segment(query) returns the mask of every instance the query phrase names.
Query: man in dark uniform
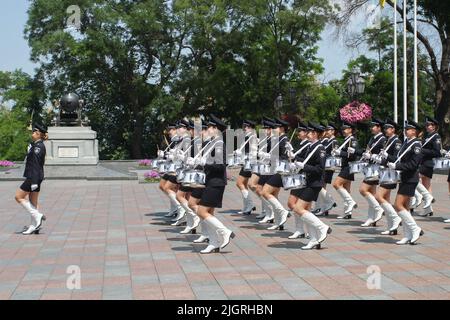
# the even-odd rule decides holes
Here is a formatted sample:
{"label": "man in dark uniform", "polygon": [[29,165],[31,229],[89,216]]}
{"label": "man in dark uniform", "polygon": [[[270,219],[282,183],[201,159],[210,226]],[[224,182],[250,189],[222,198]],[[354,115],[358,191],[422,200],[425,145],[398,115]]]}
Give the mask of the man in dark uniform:
{"label": "man in dark uniform", "polygon": [[17,191],[15,197],[16,201],[24,207],[31,214],[31,223],[29,227],[25,228],[22,233],[28,235],[35,233],[39,233],[43,220],[45,220],[45,216],[38,211],[38,198],[41,188],[41,184],[44,179],[44,168],[46,153],[46,149],[43,140],[47,140],[47,130],[43,125],[36,124],[33,129],[32,138],[33,142],[29,145],[25,165],[24,176],[26,179]]}

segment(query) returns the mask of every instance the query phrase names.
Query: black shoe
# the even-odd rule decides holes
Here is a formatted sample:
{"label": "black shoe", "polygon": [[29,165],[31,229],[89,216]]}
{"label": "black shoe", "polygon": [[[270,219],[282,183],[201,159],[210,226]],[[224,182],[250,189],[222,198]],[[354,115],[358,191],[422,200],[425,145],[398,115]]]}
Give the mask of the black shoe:
{"label": "black shoe", "polygon": [[424,214],[422,213],[423,214],[418,214],[418,216],[423,217],[431,216],[429,217],[433,216],[433,212],[429,212]]}
{"label": "black shoe", "polygon": [[282,231],[284,230],[284,226],[282,224],[280,227],[279,225],[279,230]]}
{"label": "black shoe", "polygon": [[274,219],[270,219],[272,220],[268,220],[267,223],[274,223]]}

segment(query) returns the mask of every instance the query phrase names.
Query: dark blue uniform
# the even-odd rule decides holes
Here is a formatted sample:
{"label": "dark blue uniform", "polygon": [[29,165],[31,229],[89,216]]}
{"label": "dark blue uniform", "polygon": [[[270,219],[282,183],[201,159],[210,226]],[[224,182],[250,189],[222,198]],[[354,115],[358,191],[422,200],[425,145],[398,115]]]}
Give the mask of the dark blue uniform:
{"label": "dark blue uniform", "polygon": [[421,140],[417,138],[410,141],[405,140],[397,155],[397,158],[402,155],[405,150],[412,145],[412,147],[404,154],[400,160],[396,165],[396,170],[401,170],[401,182],[399,186],[398,194],[404,195],[412,197],[415,193],[415,190],[419,182],[419,166],[422,160],[422,147],[420,141]]}
{"label": "dark blue uniform", "polygon": [[[394,135],[388,139],[385,143],[383,147],[384,151],[387,152],[388,156],[387,158],[382,160],[380,164],[383,166],[386,166],[387,162],[395,162],[397,158],[398,153],[402,146],[402,142],[401,141],[398,137],[397,135]],[[381,185],[382,188],[391,190],[396,188],[398,186],[395,184],[387,184],[385,185]]]}
{"label": "dark blue uniform", "polygon": [[[359,148],[358,142],[356,138],[357,137],[351,136],[346,138],[344,142],[350,139],[349,143],[348,141],[344,148],[341,149],[339,156],[342,157],[342,165],[341,170],[338,176],[342,178],[350,181],[354,181],[354,174],[350,174],[349,163],[350,162],[355,161],[357,158],[358,154],[361,154],[361,150]],[[347,151],[349,147],[355,148],[355,152],[353,154],[349,154]]]}
{"label": "dark blue uniform", "polygon": [[33,192],[39,192],[41,183],[44,179],[44,166],[45,162],[46,150],[45,146],[42,140],[38,140],[30,144],[28,152],[26,158],[25,170],[23,175],[26,179],[20,188],[24,191],[28,192],[32,192],[31,187],[33,185],[38,185],[38,188]]}
{"label": "dark blue uniform", "polygon": [[441,156],[440,152],[442,147],[441,144],[441,138],[437,132],[432,134],[427,134],[423,137],[422,154],[422,160],[419,171],[421,174],[431,179],[433,175],[434,162],[433,159]]}
{"label": "dark blue uniform", "polygon": [[[288,139],[287,135],[284,134],[279,137],[278,151],[279,151],[278,159],[281,160],[289,160],[289,158],[287,152],[287,147],[289,143],[289,139]],[[283,187],[282,179],[280,174],[276,173],[276,174],[269,176],[269,178],[266,183],[271,186],[276,188],[280,188]]]}

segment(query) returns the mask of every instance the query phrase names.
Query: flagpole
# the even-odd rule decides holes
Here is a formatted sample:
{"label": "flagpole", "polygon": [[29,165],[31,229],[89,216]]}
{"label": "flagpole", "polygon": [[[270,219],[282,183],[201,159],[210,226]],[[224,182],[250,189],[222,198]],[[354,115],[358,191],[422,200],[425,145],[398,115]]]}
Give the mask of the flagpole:
{"label": "flagpole", "polygon": [[418,122],[418,73],[417,48],[418,50],[417,43],[417,0],[414,0],[414,121]]}
{"label": "flagpole", "polygon": [[394,0],[394,53],[394,121],[398,123],[398,77],[397,48],[397,9],[396,11],[397,4],[397,0]]}
{"label": "flagpole", "polygon": [[403,120],[406,121],[407,119],[407,27],[406,29],[407,23],[407,0],[403,0]]}

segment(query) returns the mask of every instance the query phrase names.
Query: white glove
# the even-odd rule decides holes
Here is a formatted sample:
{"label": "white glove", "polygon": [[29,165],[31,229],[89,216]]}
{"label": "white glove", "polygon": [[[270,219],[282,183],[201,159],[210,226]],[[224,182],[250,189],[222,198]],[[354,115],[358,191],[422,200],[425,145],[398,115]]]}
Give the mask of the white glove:
{"label": "white glove", "polygon": [[391,162],[387,163],[388,168],[396,170],[394,169],[396,169],[396,165],[397,164]]}
{"label": "white glove", "polygon": [[446,155],[447,158],[450,158],[450,150]]}
{"label": "white glove", "polygon": [[305,167],[304,166],[303,162],[295,162],[296,167],[301,170]]}
{"label": "white glove", "polygon": [[186,165],[189,166],[193,167],[195,166],[195,162],[194,158],[190,157],[188,157],[186,161]]}
{"label": "white glove", "polygon": [[203,157],[201,158],[196,161],[197,165],[204,166],[205,166],[206,162],[206,158]]}
{"label": "white glove", "polygon": [[446,155],[448,152],[444,149],[441,150],[441,155],[443,156],[447,156]]}
{"label": "white glove", "polygon": [[167,159],[171,160],[172,161],[173,161],[175,157],[174,156],[173,154],[169,154],[167,157]]}
{"label": "white glove", "polygon": [[371,158],[371,154],[368,152],[364,152],[362,156],[362,159],[365,160],[370,160]]}
{"label": "white glove", "polygon": [[340,155],[340,151],[336,150],[333,150],[331,153],[331,155],[335,157]]}
{"label": "white glove", "polygon": [[289,166],[289,170],[292,171],[296,171],[297,169],[297,165],[294,163],[290,163]]}
{"label": "white glove", "polygon": [[237,150],[233,153],[235,153],[235,155],[240,156],[242,155],[242,151],[241,150]]}
{"label": "white glove", "polygon": [[38,187],[38,185],[36,184],[32,184],[31,187],[31,191],[35,191]]}
{"label": "white glove", "polygon": [[259,158],[265,160],[263,159],[267,159],[270,158],[270,154],[266,152],[258,152],[258,154]]}
{"label": "white glove", "polygon": [[387,159],[389,155],[384,149],[382,152],[379,153],[381,154],[383,158]]}
{"label": "white glove", "polygon": [[163,158],[164,156],[164,151],[163,150],[159,150],[157,155],[158,155],[159,158]]}
{"label": "white glove", "polygon": [[370,158],[370,160],[374,161],[378,161],[377,160],[379,157],[379,155],[377,154],[372,154]]}
{"label": "white glove", "polygon": [[355,148],[349,147],[348,146],[347,152],[348,154],[352,154],[355,153]]}
{"label": "white glove", "polygon": [[382,163],[382,159],[380,155],[373,155],[371,159],[373,161],[378,164],[381,164]]}

